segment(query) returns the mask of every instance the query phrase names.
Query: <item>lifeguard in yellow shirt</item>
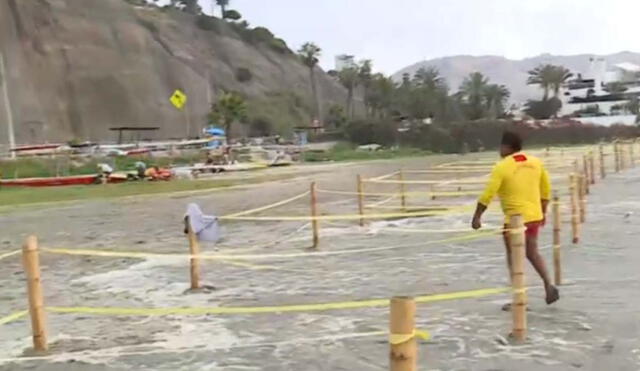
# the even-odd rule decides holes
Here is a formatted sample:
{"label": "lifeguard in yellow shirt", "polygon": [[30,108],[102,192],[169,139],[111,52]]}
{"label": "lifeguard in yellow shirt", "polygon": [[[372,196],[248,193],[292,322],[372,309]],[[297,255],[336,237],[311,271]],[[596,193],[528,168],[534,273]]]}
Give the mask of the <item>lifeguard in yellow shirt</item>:
{"label": "lifeguard in yellow shirt", "polygon": [[501,143],[500,152],[502,158],[494,167],[489,181],[484,192],[479,199],[472,223],[473,230],[481,228],[481,217],[491,202],[495,195],[498,195],[505,218],[505,231],[503,235],[506,248],[508,266],[510,275],[512,271],[511,252],[507,228],[510,216],[517,215],[522,215],[526,228],[526,256],[543,280],[546,294],[546,303],[551,304],[559,299],[559,290],[551,284],[544,260],[538,250],[538,236],[539,230],[545,223],[546,213],[551,191],[549,175],[541,160],[522,152],[522,141],[519,135],[512,132],[504,132]]}

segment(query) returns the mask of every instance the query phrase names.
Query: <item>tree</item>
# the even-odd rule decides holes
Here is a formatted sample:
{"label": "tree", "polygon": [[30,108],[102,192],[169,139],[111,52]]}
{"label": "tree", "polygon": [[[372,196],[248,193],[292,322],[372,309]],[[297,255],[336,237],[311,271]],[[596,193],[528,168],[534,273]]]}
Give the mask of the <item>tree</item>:
{"label": "tree", "polygon": [[556,97],[552,97],[551,99],[543,100],[530,100],[525,103],[525,107],[524,112],[535,119],[541,120],[544,119],[548,119],[554,116],[558,113],[562,106],[562,102]]}
{"label": "tree", "polygon": [[322,106],[318,92],[315,71],[317,65],[321,54],[321,48],[315,44],[310,42],[307,42],[299,49],[298,54],[305,65],[309,68],[310,80],[313,98],[315,103],[315,118],[322,122]]}
{"label": "tree", "polygon": [[230,1],[231,0],[216,0],[216,4],[221,7],[221,15],[224,20],[226,12],[226,7],[229,5]]}
{"label": "tree", "polygon": [[241,20],[242,16],[238,11],[234,10],[225,10],[223,18],[235,21]]}
{"label": "tree", "polygon": [[532,70],[528,71],[529,76],[527,80],[527,85],[538,85],[543,91],[543,96],[542,100],[544,101],[548,100],[549,92],[551,84],[553,77],[553,66],[549,64],[545,65],[540,65]]}
{"label": "tree", "polygon": [[427,88],[434,90],[442,89],[446,87],[445,79],[441,77],[439,71],[434,67],[430,67],[428,68],[421,68],[414,74],[413,81],[414,86],[419,86]]}
{"label": "tree", "polygon": [[209,125],[219,125],[223,127],[229,140],[231,137],[231,130],[232,126],[235,122],[246,119],[247,105],[243,97],[236,93],[230,92],[223,92],[218,101],[212,104],[211,111],[208,118]]}
{"label": "tree", "polygon": [[503,116],[505,112],[505,106],[510,95],[510,91],[503,85],[491,84],[486,87],[485,91],[486,109],[488,113],[488,118],[494,119]]}
{"label": "tree", "polygon": [[355,88],[357,87],[359,77],[358,68],[354,67],[345,68],[339,72],[338,76],[341,83],[347,90],[347,116],[352,118],[354,114],[354,109],[353,105],[354,95]]}
{"label": "tree", "polygon": [[372,117],[385,117],[391,112],[394,96],[396,93],[396,86],[392,79],[380,73],[379,73],[372,76],[371,84],[366,94],[366,100],[370,107]]}
{"label": "tree", "polygon": [[554,97],[558,98],[561,87],[565,84],[567,80],[569,80],[573,75],[570,70],[562,66],[553,66],[552,70],[550,87],[554,94]]}
{"label": "tree", "polygon": [[544,65],[540,65],[527,73],[530,73],[526,84],[533,85],[539,85],[543,90],[543,96],[542,100],[545,101],[548,99],[550,90],[554,92],[554,97],[558,97],[560,89],[565,82],[574,75],[569,70],[562,66],[547,64]]}
{"label": "tree", "polygon": [[485,105],[484,103],[486,95],[486,91],[488,84],[488,80],[481,72],[472,73],[464,79],[460,88],[460,96],[466,105],[467,109],[468,118],[472,120],[476,120],[484,117],[485,111]]}
{"label": "tree", "polygon": [[358,80],[359,84],[363,87],[364,95],[364,102],[366,110],[366,114],[369,115],[370,108],[370,104],[368,101],[368,92],[370,88],[372,81],[372,60],[364,60],[359,63],[358,69]]}

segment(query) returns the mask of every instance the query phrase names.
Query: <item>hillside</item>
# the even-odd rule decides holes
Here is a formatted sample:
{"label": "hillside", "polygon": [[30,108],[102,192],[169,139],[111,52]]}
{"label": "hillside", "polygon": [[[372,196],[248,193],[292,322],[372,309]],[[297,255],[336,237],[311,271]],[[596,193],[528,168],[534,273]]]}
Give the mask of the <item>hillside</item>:
{"label": "hillside", "polygon": [[[498,56],[454,56],[434,59],[417,63],[407,67],[394,74],[394,79],[400,80],[404,72],[413,75],[419,68],[431,66],[436,67],[447,80],[452,90],[457,90],[466,75],[473,72],[478,71],[489,77],[492,82],[506,85],[512,93],[511,102],[522,102],[531,98],[539,98],[541,93],[535,86],[526,86],[527,71],[542,63],[547,63],[563,65],[573,71],[587,72],[589,68],[589,59],[597,55],[587,54],[567,56],[556,56],[547,54],[521,60],[512,60]],[[618,63],[627,61],[640,64],[640,53],[621,52],[614,54],[601,56],[610,64]]]}
{"label": "hillside", "polygon": [[[213,18],[198,18],[176,10],[134,6],[123,0],[0,0],[0,51],[4,52],[8,70],[11,105],[13,109],[18,143],[71,140],[113,140],[117,136],[107,128],[117,126],[160,126],[155,138],[185,137],[187,115],[173,108],[168,99],[175,89],[183,89],[188,96],[187,113],[192,125],[191,135],[195,136],[205,123],[205,117],[209,110],[209,99],[214,99],[223,90],[238,91],[249,98],[251,119],[271,122],[282,133],[297,125],[309,125],[312,102],[308,70],[289,50],[283,42],[276,39],[265,29],[251,30]],[[323,72],[318,70],[319,86],[326,110],[332,102],[344,103],[347,97],[343,87]],[[4,105],[0,101],[0,143],[7,143]]]}

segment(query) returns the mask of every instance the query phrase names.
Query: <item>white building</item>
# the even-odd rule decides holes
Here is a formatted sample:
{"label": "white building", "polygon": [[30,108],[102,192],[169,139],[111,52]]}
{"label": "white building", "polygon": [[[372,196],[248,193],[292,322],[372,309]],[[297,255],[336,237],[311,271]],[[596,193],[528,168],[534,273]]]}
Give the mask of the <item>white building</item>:
{"label": "white building", "polygon": [[335,70],[339,72],[347,68],[352,68],[356,67],[355,56],[351,55],[343,54],[335,57]]}
{"label": "white building", "polygon": [[[636,116],[627,110],[626,106],[631,98],[640,96],[640,66],[626,62],[617,64],[608,68],[606,61],[601,58],[593,58],[588,71],[584,73],[574,72],[574,79],[568,81],[563,87],[561,116],[570,115],[583,122],[590,122],[607,126],[618,123],[629,124],[635,124]],[[609,84],[614,82],[618,83],[625,90],[621,92],[612,92],[608,90]]]}

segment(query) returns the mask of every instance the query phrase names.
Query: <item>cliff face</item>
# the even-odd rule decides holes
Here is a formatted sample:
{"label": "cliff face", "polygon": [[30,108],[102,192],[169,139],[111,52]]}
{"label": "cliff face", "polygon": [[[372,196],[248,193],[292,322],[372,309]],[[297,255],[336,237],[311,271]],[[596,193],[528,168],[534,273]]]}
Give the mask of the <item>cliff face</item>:
{"label": "cliff face", "polygon": [[[238,91],[249,98],[251,116],[266,119],[283,131],[295,125],[308,125],[313,106],[308,69],[290,52],[276,49],[269,42],[252,42],[250,34],[216,19],[207,19],[209,27],[198,26],[197,18],[175,10],[133,6],[122,0],[0,0],[0,50],[5,54],[17,143],[27,143],[76,139],[87,140],[113,140],[117,136],[107,128],[117,126],[156,126],[161,128],[152,138],[185,137],[191,122],[190,136],[195,136],[204,125],[210,102],[223,90]],[[324,108],[328,108],[331,103],[344,103],[347,94],[338,83],[318,69],[316,74]],[[185,112],[177,111],[167,100],[175,89],[182,89],[189,96]],[[5,106],[0,102],[0,143],[7,143]]]}

